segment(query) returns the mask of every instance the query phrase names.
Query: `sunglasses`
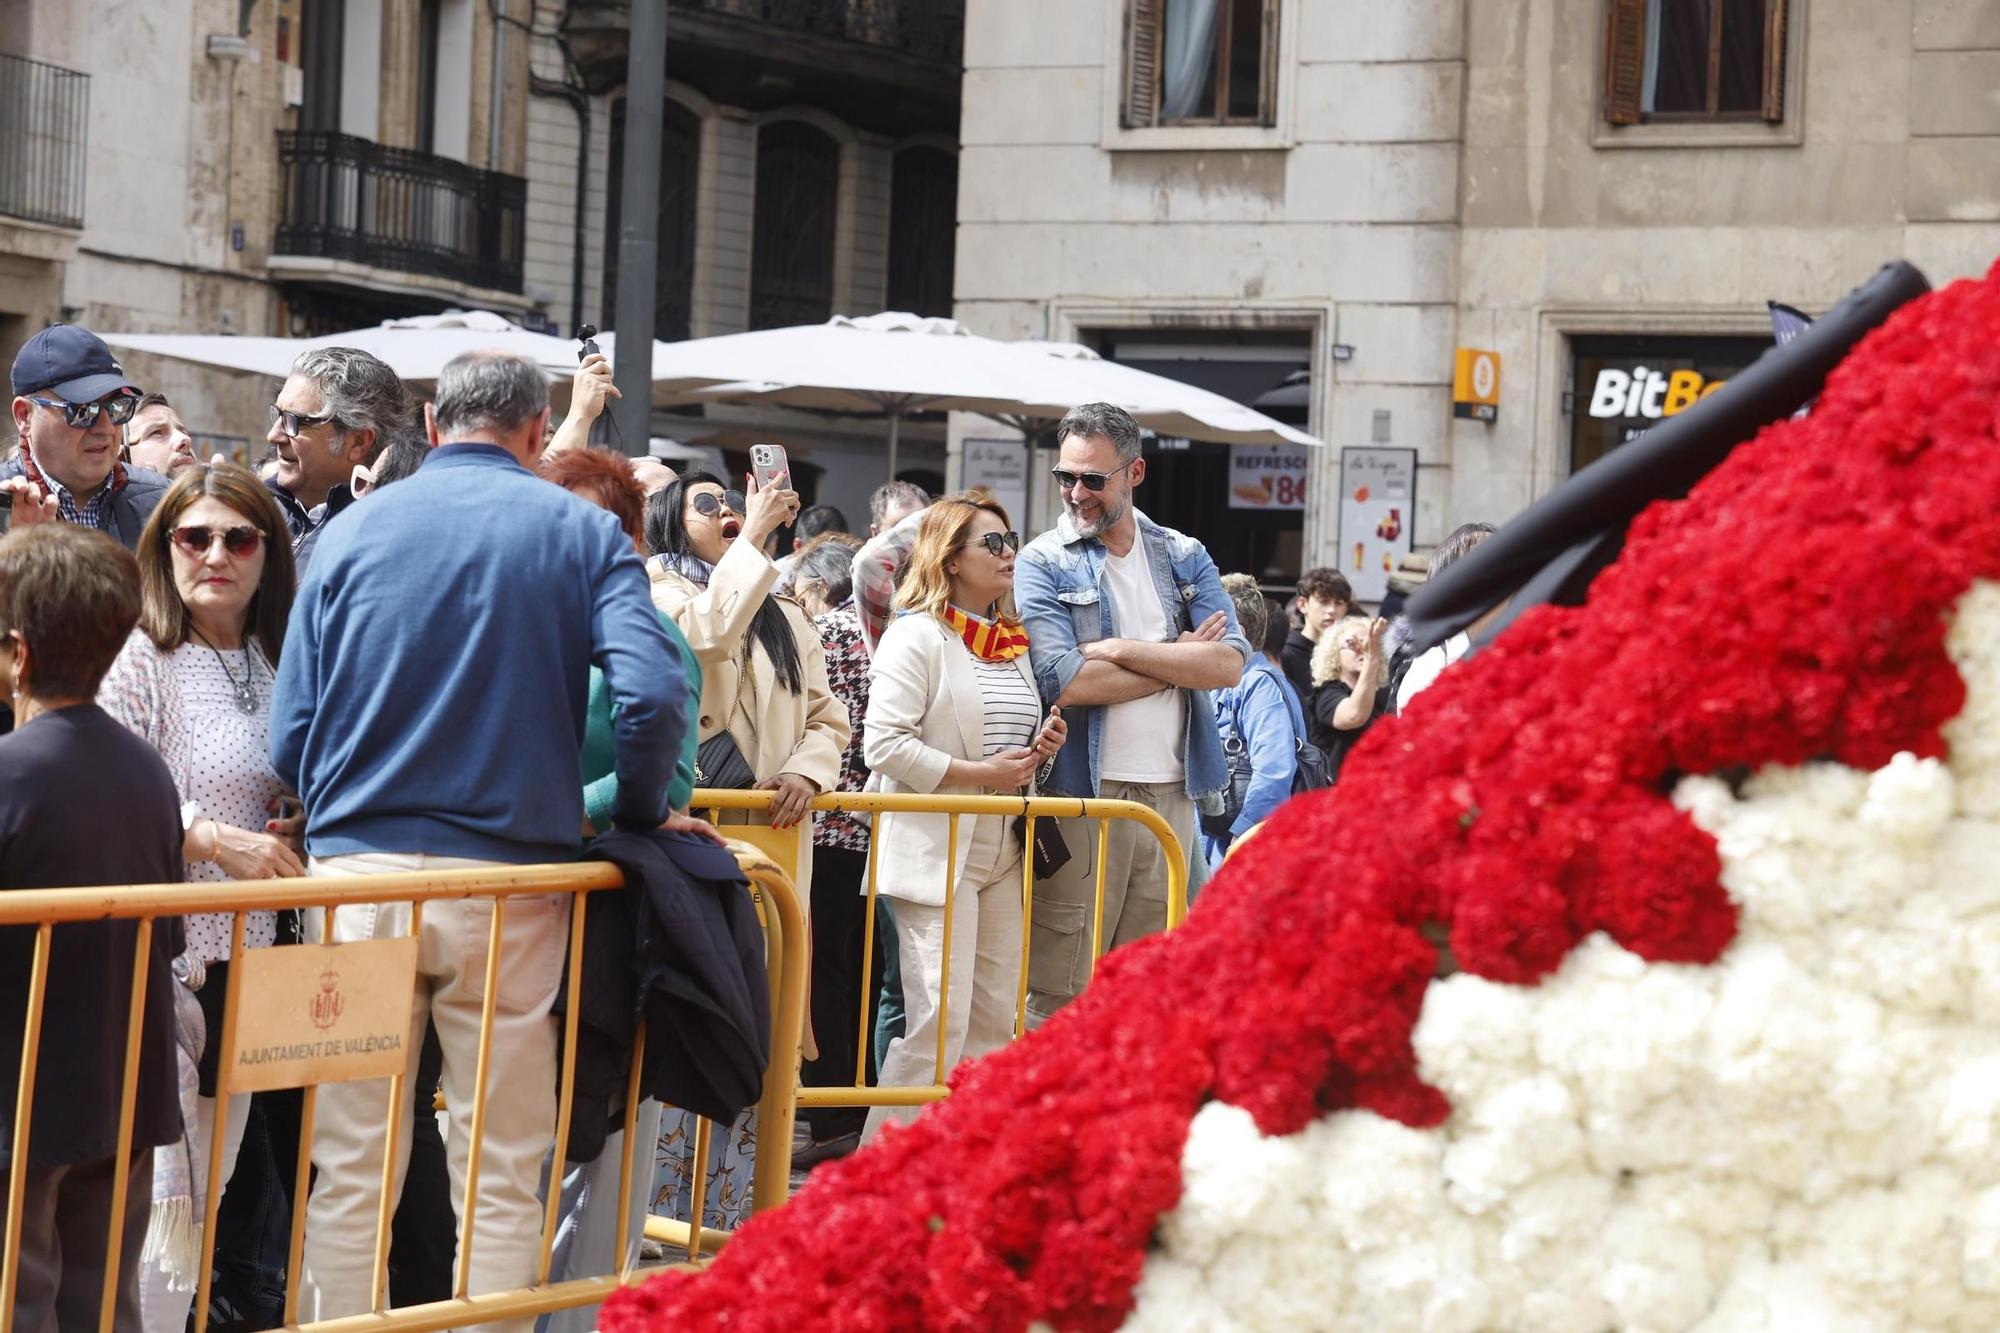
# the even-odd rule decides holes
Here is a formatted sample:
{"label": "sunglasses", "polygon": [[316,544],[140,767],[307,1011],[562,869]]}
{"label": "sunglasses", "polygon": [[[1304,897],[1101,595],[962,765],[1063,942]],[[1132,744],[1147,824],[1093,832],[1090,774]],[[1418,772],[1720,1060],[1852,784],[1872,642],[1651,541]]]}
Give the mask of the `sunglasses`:
{"label": "sunglasses", "polygon": [[272,422],[280,427],[281,432],[289,438],[295,438],[307,430],[334,421],[334,414],[306,415],[279,408],[275,403],[269,409]]}
{"label": "sunglasses", "polygon": [[47,409],[60,412],[69,426],[76,429],[86,429],[93,425],[102,410],[113,424],[122,425],[130,420],[137,408],[138,395],[122,393],[104,399],[80,404],[53,399],[31,396],[29,400]]}
{"label": "sunglasses", "polygon": [[706,517],[714,517],[725,509],[734,514],[741,515],[744,511],[746,501],[741,492],[729,491],[719,495],[712,492],[704,492],[693,495],[688,504],[697,513]]}
{"label": "sunglasses", "polygon": [[227,554],[236,558],[245,558],[255,552],[267,535],[253,526],[234,526],[224,529],[201,525],[188,525],[174,529],[171,534],[172,541],[182,552],[193,558],[205,558],[216,540],[220,540]]}
{"label": "sunglasses", "polygon": [[1090,492],[1102,492],[1110,477],[1126,470],[1137,459],[1130,459],[1107,474],[1094,472],[1077,473],[1061,469],[1053,469],[1051,474],[1059,487],[1066,492],[1072,490],[1080,483]]}
{"label": "sunglasses", "polygon": [[987,533],[967,543],[967,549],[976,546],[983,546],[993,557],[1000,557],[1004,552],[1018,552],[1021,538],[1018,532],[1009,531],[998,533]]}

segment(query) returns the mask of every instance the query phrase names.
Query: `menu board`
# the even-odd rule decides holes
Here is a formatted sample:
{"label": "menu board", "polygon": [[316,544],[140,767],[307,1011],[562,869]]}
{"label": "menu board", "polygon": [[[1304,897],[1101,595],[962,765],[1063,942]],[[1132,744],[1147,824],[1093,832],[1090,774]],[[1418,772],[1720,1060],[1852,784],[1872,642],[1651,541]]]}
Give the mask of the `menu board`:
{"label": "menu board", "polygon": [[1388,579],[1400,558],[1411,550],[1418,452],[1407,448],[1352,447],[1341,450],[1340,520],[1337,567],[1348,580],[1357,601],[1378,602],[1386,595]]}

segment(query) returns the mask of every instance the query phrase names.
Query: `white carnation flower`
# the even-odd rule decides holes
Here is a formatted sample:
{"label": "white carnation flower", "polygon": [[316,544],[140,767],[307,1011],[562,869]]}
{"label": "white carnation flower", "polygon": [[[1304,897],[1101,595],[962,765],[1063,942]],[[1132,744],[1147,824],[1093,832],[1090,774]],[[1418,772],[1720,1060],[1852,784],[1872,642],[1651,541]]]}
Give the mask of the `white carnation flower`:
{"label": "white carnation flower", "polygon": [[1413,1040],[1422,1073],[1454,1103],[1444,1127],[1420,1132],[1361,1112],[1332,1113],[1291,1137],[1266,1139],[1242,1110],[1213,1103],[1196,1116],[1183,1158],[1185,1191],[1145,1269],[1130,1327],[1161,1331],[1301,1329],[1382,1333],[1884,1333],[1891,1329],[2000,1330],[2000,584],[1979,584],[1959,604],[1947,643],[1969,686],[1966,710],[1946,728],[1948,761],[1900,755],[1872,774],[1823,763],[1761,771],[1736,791],[1712,777],[1682,780],[1672,799],[1718,841],[1724,885],[1741,907],[1740,935],[1714,967],[1649,965],[1599,935],[1583,941],[1539,987],[1511,987],[1462,974],[1430,986]]}

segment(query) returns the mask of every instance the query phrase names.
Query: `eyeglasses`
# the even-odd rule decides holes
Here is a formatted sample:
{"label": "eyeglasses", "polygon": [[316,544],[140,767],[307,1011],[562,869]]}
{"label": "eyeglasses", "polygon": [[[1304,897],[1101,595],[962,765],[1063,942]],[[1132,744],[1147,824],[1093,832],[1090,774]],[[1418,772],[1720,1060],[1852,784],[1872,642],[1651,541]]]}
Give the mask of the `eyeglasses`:
{"label": "eyeglasses", "polygon": [[48,409],[60,412],[69,426],[76,429],[87,429],[94,424],[100,412],[105,413],[113,424],[122,425],[130,420],[137,408],[138,395],[121,393],[104,399],[80,404],[54,399],[30,396],[29,401]]}
{"label": "eyeglasses", "polygon": [[182,552],[193,558],[205,558],[216,540],[220,540],[227,554],[236,558],[245,558],[255,552],[267,536],[264,532],[252,526],[234,526],[224,529],[201,525],[188,525],[174,529],[171,534],[172,541]]}
{"label": "eyeglasses", "polygon": [[307,415],[283,409],[272,403],[269,409],[272,423],[278,425],[282,433],[289,438],[295,438],[307,430],[331,422],[335,419],[333,414]]}
{"label": "eyeglasses", "polygon": [[713,492],[701,492],[690,498],[689,505],[699,514],[706,517],[714,517],[725,509],[734,514],[741,515],[744,511],[746,501],[742,493],[729,490],[719,495]]}
{"label": "eyeglasses", "polygon": [[968,550],[974,546],[983,546],[993,557],[1000,557],[1004,552],[1018,552],[1020,545],[1020,536],[1017,531],[986,533],[966,544]]}
{"label": "eyeglasses", "polygon": [[1098,473],[1094,472],[1076,473],[1061,469],[1053,469],[1051,475],[1062,490],[1067,491],[1073,490],[1079,482],[1090,492],[1101,492],[1110,478],[1130,467],[1137,459],[1127,460],[1109,473]]}

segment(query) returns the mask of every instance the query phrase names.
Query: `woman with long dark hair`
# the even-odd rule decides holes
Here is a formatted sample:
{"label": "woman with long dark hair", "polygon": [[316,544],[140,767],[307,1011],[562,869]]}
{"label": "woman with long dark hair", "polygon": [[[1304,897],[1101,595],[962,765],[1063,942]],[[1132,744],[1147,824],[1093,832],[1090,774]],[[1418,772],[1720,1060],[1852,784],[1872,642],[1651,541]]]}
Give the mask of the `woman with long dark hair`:
{"label": "woman with long dark hair", "polygon": [[[810,903],[812,848],[807,808],[813,797],[836,786],[851,730],[846,708],[832,692],[819,632],[798,601],[772,593],[780,573],[764,549],[771,534],[797,514],[799,501],[783,476],[761,489],[751,477],[746,495],[729,491],[710,473],[692,473],[670,483],[648,501],[646,530],[653,601],[680,629],[702,666],[699,786],[740,786],[773,791],[769,824],[798,833],[796,882],[801,898]],[[708,1225],[734,1227],[749,1200],[750,1166],[755,1140],[754,1112],[748,1112],[718,1137],[716,1164],[706,1193]],[[692,1142],[692,1116],[669,1117],[661,1138],[664,1159],[658,1203],[678,1212],[688,1186],[682,1141]]]}
{"label": "woman with long dark hair", "polygon": [[[280,507],[252,472],[225,462],[184,468],[149,520],[137,545],[140,595],[139,621],[99,688],[99,705],[162,754],[183,803],[185,877],[195,882],[299,876],[304,873],[298,816],[280,808],[287,795],[267,756],[272,686],[295,589],[293,555]],[[205,1015],[208,1040],[195,1070],[198,1094],[186,1141],[162,1149],[154,1172],[155,1214],[141,1296],[147,1330],[178,1330],[185,1324],[192,1298],[199,1238],[198,1202],[212,1145],[222,1154],[225,1186],[234,1168],[250,1110],[248,1095],[232,1096],[217,1135],[216,1082],[222,1007],[231,963],[231,915],[222,913],[187,916],[188,948],[174,969]],[[277,942],[277,913],[246,912],[243,945],[255,949]]]}

